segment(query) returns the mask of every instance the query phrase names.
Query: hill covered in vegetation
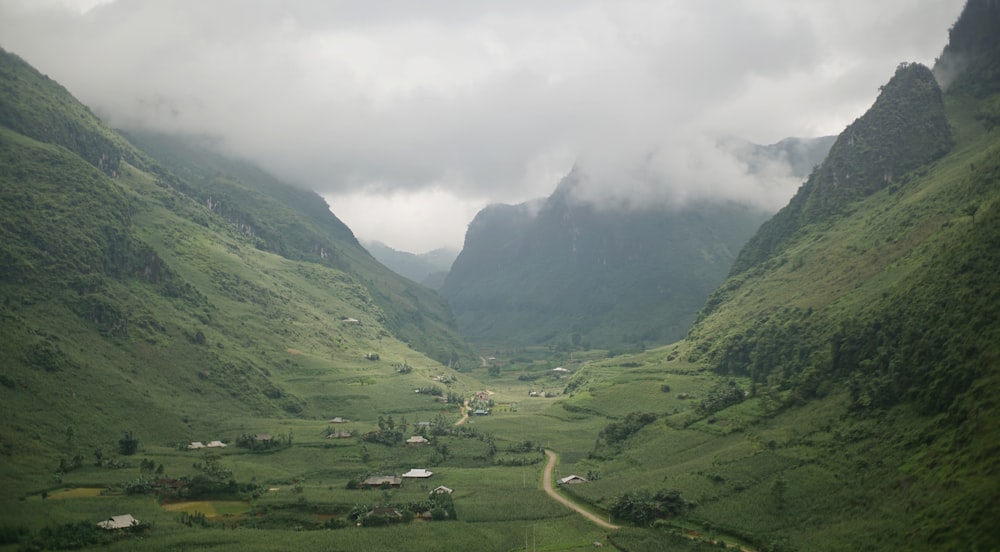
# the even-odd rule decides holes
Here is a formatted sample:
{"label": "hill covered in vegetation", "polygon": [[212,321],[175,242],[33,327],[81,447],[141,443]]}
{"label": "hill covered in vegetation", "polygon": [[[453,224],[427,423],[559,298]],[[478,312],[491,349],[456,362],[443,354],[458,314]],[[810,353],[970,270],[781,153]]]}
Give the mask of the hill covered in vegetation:
{"label": "hill covered in vegetation", "polygon": [[[614,359],[582,368],[569,383],[566,410],[577,413],[604,413],[615,420],[595,435],[595,447],[572,469],[602,474],[598,483],[573,489],[581,500],[608,508],[621,507],[621,491],[627,488],[633,505],[649,481],[663,481],[696,505],[682,517],[712,531],[740,536],[767,550],[932,549],[992,550],[1000,546],[995,498],[1000,492],[995,460],[1000,448],[1000,433],[995,426],[1000,388],[1000,287],[995,276],[1000,270],[1000,136],[996,129],[996,73],[980,70],[996,63],[996,48],[986,47],[969,56],[951,88],[943,94],[926,66],[901,64],[869,110],[839,136],[828,157],[785,208],[763,226],[742,251],[729,277],[709,298],[684,342],[631,359]],[[995,20],[1000,10],[993,2],[971,2],[951,32],[952,44],[990,44],[996,35],[974,20]],[[658,381],[664,395],[656,401],[642,390]],[[652,417],[625,413],[621,404],[628,403]]]}
{"label": "hill covered in vegetation", "polygon": [[59,459],[91,457],[95,451],[112,451],[123,432],[132,432],[145,442],[170,443],[232,423],[232,418],[312,418],[325,416],[335,404],[350,416],[349,387],[325,390],[315,381],[303,386],[301,378],[343,378],[381,358],[386,373],[396,375],[392,363],[412,367],[392,383],[410,391],[429,384],[429,375],[413,367],[446,371],[474,358],[453,327],[448,307],[434,293],[387,270],[370,256],[316,194],[286,185],[249,164],[214,154],[195,139],[159,136],[121,135],[105,126],[64,89],[13,55],[0,52],[0,269],[0,326],[3,332],[0,445],[3,485],[14,493],[38,474],[51,474]]}
{"label": "hill covered in vegetation", "polygon": [[[5,339],[0,347],[0,549],[420,549],[453,548],[591,550],[598,545],[633,551],[719,549],[726,545],[754,551],[841,550],[992,550],[1000,548],[997,401],[1000,390],[1000,248],[1000,144],[995,47],[996,2],[972,0],[954,29],[935,76],[957,67],[943,93],[921,65],[903,64],[781,213],[762,227],[700,310],[684,341],[632,355],[519,346],[470,363],[439,299],[377,265],[313,194],[282,185],[250,165],[215,155],[199,139],[115,133],[60,87],[8,53],[0,57],[0,330]],[[666,234],[670,224],[654,216],[626,224],[564,200],[557,193],[544,204],[488,207],[469,230],[480,244],[467,258],[486,286],[500,282],[559,298],[557,286],[576,287],[555,262],[537,264],[516,282],[488,280],[529,252],[541,259],[577,246],[586,273],[606,259],[635,269],[609,273],[618,280],[669,269],[638,260]],[[546,459],[557,456],[558,494],[609,523],[598,526],[548,497],[537,485]],[[97,524],[127,514],[143,522],[128,531],[107,532]],[[582,287],[600,316],[614,309],[604,291]]]}

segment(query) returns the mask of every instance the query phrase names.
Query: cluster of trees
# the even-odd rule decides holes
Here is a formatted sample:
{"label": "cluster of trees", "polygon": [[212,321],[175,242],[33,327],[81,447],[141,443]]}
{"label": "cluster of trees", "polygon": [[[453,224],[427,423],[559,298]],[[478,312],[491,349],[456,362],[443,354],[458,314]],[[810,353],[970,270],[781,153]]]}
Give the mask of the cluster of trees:
{"label": "cluster of trees", "polygon": [[733,379],[729,379],[714,386],[709,392],[707,397],[698,403],[697,410],[704,415],[708,415],[740,403],[744,400],[747,394]]}
{"label": "cluster of trees", "polygon": [[126,431],[118,441],[118,449],[120,454],[124,456],[129,456],[134,454],[138,451],[139,445],[139,439],[135,437],[132,431]]}
{"label": "cluster of trees", "polygon": [[626,415],[626,416],[621,422],[613,422],[604,427],[598,434],[598,441],[610,446],[615,445],[627,439],[644,427],[652,423],[657,419],[657,415],[653,413],[633,412]]}
{"label": "cluster of trees", "polygon": [[648,490],[641,490],[624,492],[617,497],[610,507],[611,514],[616,518],[626,520],[640,526],[646,526],[658,519],[670,518],[680,514],[692,507],[691,503],[683,499],[679,491],[662,489],[654,493]]}
{"label": "cluster of trees", "polygon": [[416,501],[405,504],[392,504],[380,506],[376,508],[369,505],[356,505],[348,515],[348,519],[365,527],[376,527],[399,523],[407,523],[419,516],[429,515],[429,520],[436,521],[456,520],[457,516],[452,495],[445,493],[432,493],[426,500]]}
{"label": "cluster of trees", "polygon": [[120,530],[112,532],[99,527],[95,523],[88,521],[75,522],[43,527],[33,534],[23,528],[19,528],[15,531],[5,531],[0,544],[20,544],[19,550],[59,550],[93,548],[103,548],[109,546],[116,540],[131,534],[140,533],[150,528],[150,524],[144,523]]}
{"label": "cluster of trees", "polygon": [[364,441],[381,444],[389,446],[393,446],[403,441],[405,434],[409,428],[409,424],[404,416],[398,425],[392,416],[384,417],[380,415],[378,418],[378,430],[366,433],[361,437]]}
{"label": "cluster of trees", "polygon": [[291,447],[293,442],[292,433],[290,432],[286,435],[281,435],[273,436],[265,434],[250,434],[244,433],[237,437],[234,444],[238,447],[248,449],[252,451],[264,451]]}

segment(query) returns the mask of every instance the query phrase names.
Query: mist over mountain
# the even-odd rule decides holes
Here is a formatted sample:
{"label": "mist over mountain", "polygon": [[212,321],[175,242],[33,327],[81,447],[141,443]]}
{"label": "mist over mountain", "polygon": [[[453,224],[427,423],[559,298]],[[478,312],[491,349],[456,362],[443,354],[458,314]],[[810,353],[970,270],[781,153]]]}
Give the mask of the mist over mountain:
{"label": "mist over mountain", "polygon": [[[807,441],[821,442],[831,435],[840,453],[864,463],[850,468],[820,459],[810,474],[787,475],[790,486],[845,476],[864,478],[875,486],[862,511],[835,515],[835,507],[861,498],[858,489],[832,490],[830,515],[859,519],[879,509],[885,516],[864,546],[990,549],[1000,545],[1000,533],[981,522],[999,515],[994,497],[1000,488],[992,453],[1000,449],[1000,434],[990,422],[997,413],[1000,288],[995,284],[999,263],[1000,138],[996,131],[1000,49],[995,48],[1000,5],[993,1],[969,1],[934,72],[938,74],[961,52],[961,65],[943,83],[950,86],[943,95],[930,69],[918,64],[901,63],[869,110],[841,133],[829,154],[791,201],[759,230],[741,252],[730,276],[709,298],[678,354],[728,376],[748,378],[751,396],[778,398],[802,416],[824,405],[843,421],[825,427],[815,418]],[[800,532],[798,524],[778,522],[774,531]],[[825,539],[846,543],[852,538],[833,530]],[[887,532],[910,544],[888,543]],[[795,456],[791,442],[780,454]]]}
{"label": "mist over mountain", "polygon": [[738,272],[771,255],[796,231],[807,224],[814,224],[843,212],[855,201],[892,185],[902,175],[945,154],[952,146],[951,130],[945,117],[941,92],[930,70],[918,64],[901,64],[893,77],[884,87],[872,108],[845,129],[833,145],[828,156],[803,185],[786,207],[764,225],[740,254],[733,270]]}
{"label": "mist over mountain", "polygon": [[[460,329],[475,342],[588,346],[617,349],[667,342],[682,338],[705,298],[723,279],[741,246],[769,214],[764,210],[728,202],[698,201],[679,207],[652,201],[643,206],[633,199],[598,201],[589,191],[585,170],[570,173],[547,200],[518,205],[493,205],[481,211],[469,226],[465,244],[440,290],[453,309]],[[782,173],[809,170],[822,159],[832,140],[789,139],[767,147],[733,142],[727,146],[761,172],[780,165]]]}
{"label": "mist over mountain", "polygon": [[[389,271],[368,254],[318,195],[283,183],[249,163],[216,154],[198,138],[153,134],[124,136],[108,128],[68,92],[12,54],[0,50],[0,193],[3,225],[0,276],[3,377],[1,441],[20,471],[35,472],[28,450],[45,456],[55,450],[52,436],[77,423],[79,438],[105,448],[126,427],[161,440],[182,439],[190,427],[210,428],[212,419],[191,420],[186,405],[195,395],[222,413],[250,416],[322,416],[330,397],[297,386],[287,378],[305,358],[327,370],[364,362],[368,353],[456,366],[473,356],[454,328],[449,309],[435,293]],[[5,486],[15,472],[4,470]]]}
{"label": "mist over mountain", "polygon": [[[250,160],[231,157],[206,135],[112,130],[64,88],[13,54],[0,50],[0,512],[0,549],[211,550],[217,551],[498,549],[614,549],[638,552],[685,551],[999,550],[1000,350],[1000,1],[969,0],[933,70],[919,63],[889,64],[859,117],[836,137],[789,139],[763,146],[732,138],[653,150],[621,173],[580,160],[546,199],[484,207],[469,225],[463,251],[411,255],[370,243],[371,254],[319,194],[288,185]],[[389,268],[394,264],[451,267],[440,295]],[[716,190],[735,191],[745,202],[711,200]],[[145,4],[120,2],[115,10],[141,9]]]}

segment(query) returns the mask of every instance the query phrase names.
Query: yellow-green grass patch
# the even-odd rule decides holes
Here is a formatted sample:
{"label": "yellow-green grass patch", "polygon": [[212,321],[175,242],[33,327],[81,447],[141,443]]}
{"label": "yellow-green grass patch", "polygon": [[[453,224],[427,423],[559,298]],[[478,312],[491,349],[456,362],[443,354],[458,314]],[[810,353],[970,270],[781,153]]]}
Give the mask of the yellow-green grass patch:
{"label": "yellow-green grass patch", "polygon": [[250,510],[250,503],[246,501],[222,501],[215,500],[211,501],[185,501],[164,503],[162,506],[165,510],[173,512],[184,512],[190,514],[201,513],[210,519],[226,516],[243,514]]}

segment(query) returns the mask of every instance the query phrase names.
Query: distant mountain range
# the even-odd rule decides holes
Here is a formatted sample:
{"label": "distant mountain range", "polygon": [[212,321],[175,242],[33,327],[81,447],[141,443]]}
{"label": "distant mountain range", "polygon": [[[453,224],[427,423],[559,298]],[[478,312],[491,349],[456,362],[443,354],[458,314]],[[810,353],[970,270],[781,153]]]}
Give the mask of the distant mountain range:
{"label": "distant mountain range", "polygon": [[[470,224],[464,246],[439,290],[453,308],[459,328],[469,339],[482,344],[544,344],[565,347],[596,347],[620,350],[673,341],[683,337],[708,294],[722,282],[741,247],[770,213],[730,202],[702,202],[678,208],[652,206],[644,208],[606,207],[578,199],[574,191],[587,176],[575,171],[566,177],[549,198],[517,205],[492,205],[482,210]],[[780,162],[791,166],[801,178],[824,158],[833,137],[814,139],[790,139],[768,146],[731,142],[726,146],[747,160],[752,170],[755,163]]]}
{"label": "distant mountain range", "polygon": [[396,250],[381,242],[372,241],[363,243],[364,247],[381,263],[398,274],[433,289],[438,289],[443,283],[447,273],[459,252],[445,248],[440,248],[425,253],[417,254]]}

